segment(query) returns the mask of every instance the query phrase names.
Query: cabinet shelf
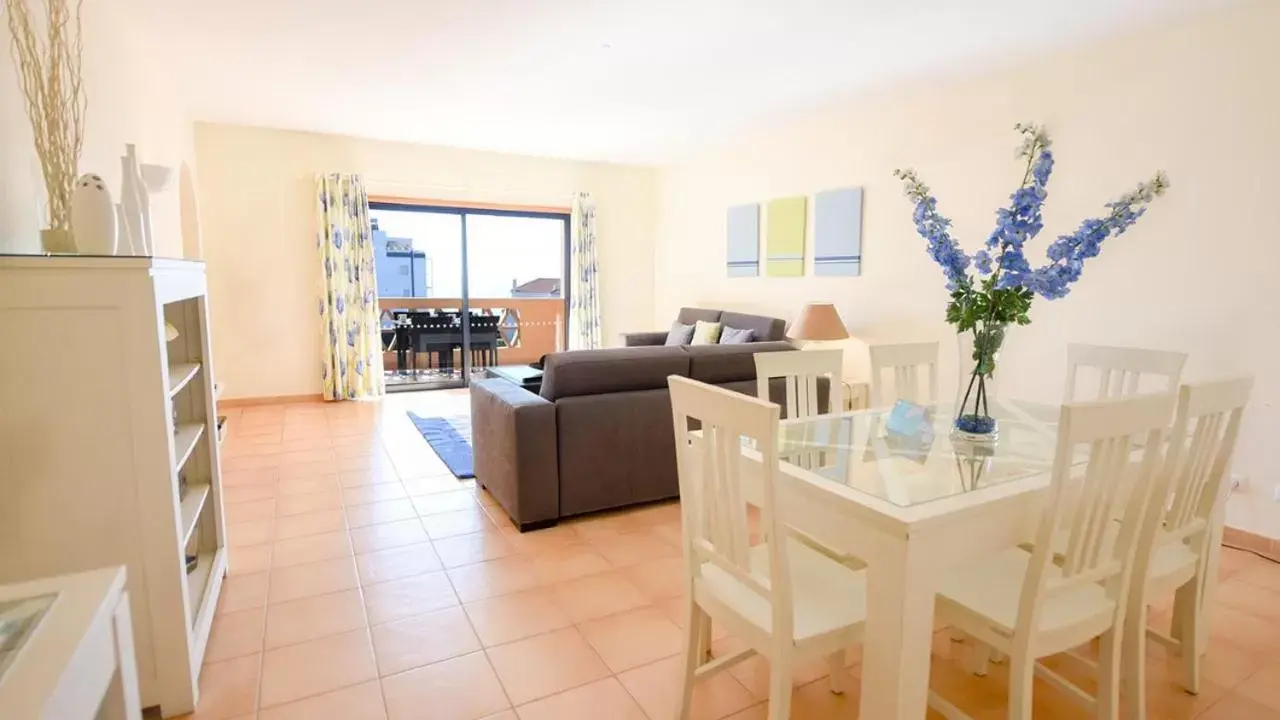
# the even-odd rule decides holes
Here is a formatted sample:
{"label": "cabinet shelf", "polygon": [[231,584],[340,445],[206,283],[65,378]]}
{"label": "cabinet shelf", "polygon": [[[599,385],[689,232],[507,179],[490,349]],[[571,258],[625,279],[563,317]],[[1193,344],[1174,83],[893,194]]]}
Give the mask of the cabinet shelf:
{"label": "cabinet shelf", "polygon": [[186,496],[182,499],[180,504],[182,525],[182,543],[184,547],[188,544],[197,525],[202,511],[210,493],[210,485],[205,483],[188,486]]}
{"label": "cabinet shelf", "polygon": [[180,472],[192,454],[206,428],[204,423],[188,423],[179,425],[174,438],[175,460],[175,472]]}
{"label": "cabinet shelf", "polygon": [[171,399],[186,386],[199,371],[202,366],[198,363],[176,363],[168,366],[168,395]]}

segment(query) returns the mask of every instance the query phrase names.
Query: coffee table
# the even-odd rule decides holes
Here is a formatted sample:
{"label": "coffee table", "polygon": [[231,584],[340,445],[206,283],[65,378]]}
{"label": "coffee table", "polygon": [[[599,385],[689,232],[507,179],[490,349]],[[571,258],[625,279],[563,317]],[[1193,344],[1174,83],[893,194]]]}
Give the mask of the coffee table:
{"label": "coffee table", "polygon": [[486,368],[486,376],[492,378],[499,378],[517,385],[536,394],[540,392],[543,375],[543,370],[532,367],[526,364],[519,365],[509,365],[493,366]]}

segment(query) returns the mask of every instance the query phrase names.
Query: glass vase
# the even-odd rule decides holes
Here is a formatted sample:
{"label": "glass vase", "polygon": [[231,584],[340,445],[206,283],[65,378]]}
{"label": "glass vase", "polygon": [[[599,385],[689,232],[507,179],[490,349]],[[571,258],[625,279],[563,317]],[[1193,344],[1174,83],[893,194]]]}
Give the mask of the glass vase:
{"label": "glass vase", "polygon": [[959,362],[959,379],[957,390],[953,436],[978,441],[994,442],[998,437],[998,421],[991,413],[991,405],[995,392],[995,378],[1000,350],[1004,341],[1006,328],[1004,324],[980,323],[972,330],[958,334]]}

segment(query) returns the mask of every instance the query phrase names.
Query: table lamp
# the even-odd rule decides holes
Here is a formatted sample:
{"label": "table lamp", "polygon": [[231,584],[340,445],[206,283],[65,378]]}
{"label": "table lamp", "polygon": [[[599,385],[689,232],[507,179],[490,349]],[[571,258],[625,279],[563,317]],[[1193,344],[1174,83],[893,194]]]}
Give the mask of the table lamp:
{"label": "table lamp", "polygon": [[807,303],[803,309],[800,316],[790,329],[790,335],[793,339],[805,341],[831,341],[848,339],[850,336],[834,305],[830,303]]}

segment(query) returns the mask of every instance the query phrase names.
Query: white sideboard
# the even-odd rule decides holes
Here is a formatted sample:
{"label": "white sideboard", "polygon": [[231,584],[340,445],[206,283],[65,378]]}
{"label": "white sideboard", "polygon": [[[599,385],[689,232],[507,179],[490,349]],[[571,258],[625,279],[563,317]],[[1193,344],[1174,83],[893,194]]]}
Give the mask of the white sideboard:
{"label": "white sideboard", "polygon": [[[199,672],[226,565],[205,268],[202,262],[130,257],[0,257],[0,584],[118,565],[126,566],[142,704],[171,717],[194,710]],[[197,556],[195,571],[187,572],[186,555]],[[176,339],[167,339],[166,325],[178,330]]]}

